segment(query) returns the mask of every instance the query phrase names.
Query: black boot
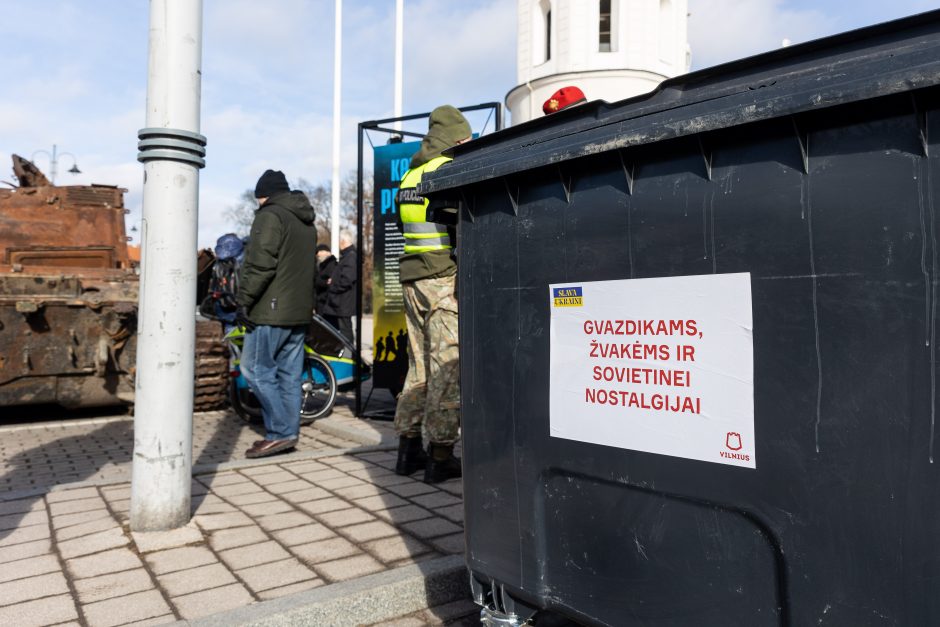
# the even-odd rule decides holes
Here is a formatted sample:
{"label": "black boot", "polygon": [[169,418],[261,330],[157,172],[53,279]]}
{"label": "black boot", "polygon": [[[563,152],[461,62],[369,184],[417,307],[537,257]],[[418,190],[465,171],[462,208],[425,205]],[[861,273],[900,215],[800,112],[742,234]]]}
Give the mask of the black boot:
{"label": "black boot", "polygon": [[396,474],[405,476],[410,475],[421,469],[425,469],[427,464],[427,456],[422,446],[422,439],[420,435],[412,437],[401,435],[399,441],[398,456],[395,470]]}
{"label": "black boot", "polygon": [[431,443],[428,448],[428,461],[425,469],[424,478],[424,483],[438,483],[462,476],[461,460],[453,455],[453,445],[443,445]]}

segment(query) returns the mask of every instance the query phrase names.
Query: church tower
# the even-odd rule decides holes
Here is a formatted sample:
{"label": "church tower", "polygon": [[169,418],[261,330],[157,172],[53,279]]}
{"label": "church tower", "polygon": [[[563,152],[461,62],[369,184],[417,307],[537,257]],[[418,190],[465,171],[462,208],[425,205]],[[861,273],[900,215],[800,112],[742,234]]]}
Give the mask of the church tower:
{"label": "church tower", "polygon": [[691,56],[687,40],[687,0],[518,0],[517,68],[519,85],[506,94],[506,105],[511,112],[514,125],[542,115],[541,105],[559,88],[570,85],[578,86],[589,100],[617,101],[650,91],[667,78],[686,73],[690,68]]}

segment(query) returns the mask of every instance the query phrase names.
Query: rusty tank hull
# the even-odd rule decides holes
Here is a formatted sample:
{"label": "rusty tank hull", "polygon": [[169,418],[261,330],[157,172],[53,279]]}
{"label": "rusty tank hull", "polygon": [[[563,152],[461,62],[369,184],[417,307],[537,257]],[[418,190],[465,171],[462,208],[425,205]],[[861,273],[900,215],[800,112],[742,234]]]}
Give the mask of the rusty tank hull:
{"label": "rusty tank hull", "polygon": [[89,280],[63,274],[21,274],[17,275],[0,275],[0,406],[54,403],[70,408],[108,405],[133,401],[133,375],[136,357],[136,281]]}
{"label": "rusty tank hull", "polygon": [[[0,407],[52,403],[71,408],[124,404],[133,402],[139,281],[135,266],[129,258],[124,223],[123,189],[111,186],[53,186],[28,163],[14,157],[14,169],[23,187],[0,190]],[[218,322],[197,322],[195,409],[213,409],[225,404],[227,385],[227,359]]]}

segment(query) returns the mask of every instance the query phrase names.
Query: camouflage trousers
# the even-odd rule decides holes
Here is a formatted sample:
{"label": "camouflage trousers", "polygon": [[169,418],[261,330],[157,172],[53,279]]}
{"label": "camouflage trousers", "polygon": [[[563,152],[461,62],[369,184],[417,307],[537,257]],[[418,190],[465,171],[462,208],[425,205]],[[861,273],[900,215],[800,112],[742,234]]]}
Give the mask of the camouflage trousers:
{"label": "camouflage trousers", "polygon": [[403,390],[398,401],[395,418],[395,429],[399,435],[422,435],[425,441],[440,444],[454,444],[458,438],[459,420],[458,307],[455,292],[456,276],[402,283],[408,333],[409,367]]}

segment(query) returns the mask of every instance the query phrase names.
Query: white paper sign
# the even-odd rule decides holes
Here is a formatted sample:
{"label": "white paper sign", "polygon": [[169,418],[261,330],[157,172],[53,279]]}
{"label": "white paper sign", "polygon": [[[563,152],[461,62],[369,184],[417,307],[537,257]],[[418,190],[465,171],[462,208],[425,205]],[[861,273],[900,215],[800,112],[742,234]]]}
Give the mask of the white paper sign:
{"label": "white paper sign", "polygon": [[550,382],[550,428],[552,437],[756,469],[753,409],[753,330],[750,273],[743,273],[559,284],[550,285],[551,331]]}

